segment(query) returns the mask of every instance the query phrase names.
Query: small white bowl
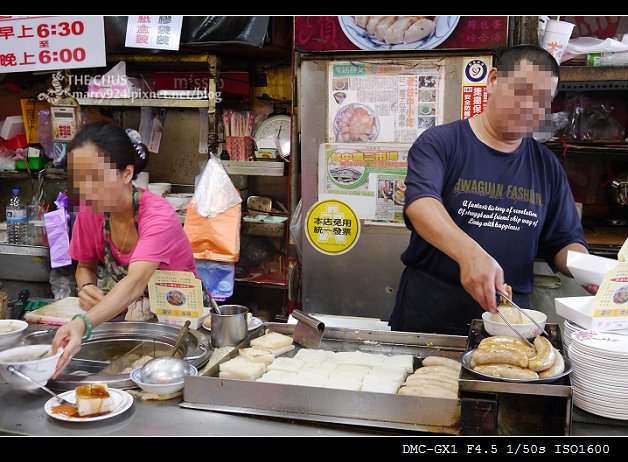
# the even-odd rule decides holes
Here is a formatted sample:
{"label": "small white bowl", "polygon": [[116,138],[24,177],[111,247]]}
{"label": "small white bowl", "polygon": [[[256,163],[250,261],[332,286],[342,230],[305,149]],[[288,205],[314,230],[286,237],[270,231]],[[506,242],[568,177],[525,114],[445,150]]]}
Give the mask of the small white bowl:
{"label": "small white bowl", "polygon": [[[518,337],[505,322],[496,314],[485,312],[482,315],[484,328],[489,335],[495,336],[499,336]],[[516,331],[523,335],[528,340],[533,339],[543,332],[533,323],[529,319],[522,315],[522,317],[528,323],[522,324],[512,324]],[[527,309],[522,310],[530,316],[544,329],[547,321],[547,315],[539,311]]]}
{"label": "small white bowl", "polygon": [[191,193],[175,193],[171,194],[166,194],[165,198],[173,207],[176,210],[185,210],[188,204],[191,200],[194,194]]}
{"label": "small white bowl", "polygon": [[[19,341],[28,325],[26,321],[11,319],[2,319],[0,322],[0,351],[8,348],[14,345]],[[4,332],[5,328],[9,328],[14,329],[8,332]]]}
{"label": "small white bowl", "polygon": [[[131,379],[143,390],[147,392],[159,395],[165,395],[177,392],[184,388],[184,379],[177,382],[164,384],[150,384],[142,382],[139,375],[142,368],[141,366],[131,372],[130,375]],[[195,366],[189,365],[189,376],[195,376],[199,373]]]}
{"label": "small white bowl", "polygon": [[55,355],[35,360],[51,349],[51,345],[47,344],[41,345],[32,345],[17,347],[0,352],[0,376],[10,384],[14,389],[29,391],[34,391],[39,389],[37,386],[15,375],[8,370],[8,366],[12,366],[16,369],[44,386],[54,373],[58,362],[64,348],[59,348]]}

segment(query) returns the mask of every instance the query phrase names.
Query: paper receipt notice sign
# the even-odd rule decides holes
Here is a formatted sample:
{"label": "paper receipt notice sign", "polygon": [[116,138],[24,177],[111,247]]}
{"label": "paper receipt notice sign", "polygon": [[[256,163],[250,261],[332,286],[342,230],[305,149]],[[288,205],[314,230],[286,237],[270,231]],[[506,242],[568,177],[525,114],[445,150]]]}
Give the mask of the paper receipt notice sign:
{"label": "paper receipt notice sign", "polygon": [[104,24],[102,16],[0,16],[0,73],[97,67],[106,66]]}
{"label": "paper receipt notice sign", "polygon": [[314,248],[320,252],[329,255],[340,255],[346,253],[357,243],[360,233],[360,225],[358,217],[350,206],[345,203],[338,200],[323,200],[314,204],[310,209],[306,218],[306,231],[307,239]]}
{"label": "paper receipt notice sign", "polygon": [[182,272],[157,270],[150,279],[148,285],[151,311],[158,315],[191,318],[199,318],[204,316],[202,289],[201,281],[196,278],[192,272]]}

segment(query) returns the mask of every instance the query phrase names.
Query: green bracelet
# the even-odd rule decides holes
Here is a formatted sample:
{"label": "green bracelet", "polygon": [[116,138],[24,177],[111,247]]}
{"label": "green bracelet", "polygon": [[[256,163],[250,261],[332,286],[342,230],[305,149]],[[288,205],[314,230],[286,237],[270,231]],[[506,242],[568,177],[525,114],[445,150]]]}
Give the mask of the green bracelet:
{"label": "green bracelet", "polygon": [[82,338],[83,341],[87,341],[91,337],[92,331],[92,325],[91,323],[85,314],[77,314],[72,317],[72,321],[79,317],[83,320],[85,324],[87,329],[87,333]]}

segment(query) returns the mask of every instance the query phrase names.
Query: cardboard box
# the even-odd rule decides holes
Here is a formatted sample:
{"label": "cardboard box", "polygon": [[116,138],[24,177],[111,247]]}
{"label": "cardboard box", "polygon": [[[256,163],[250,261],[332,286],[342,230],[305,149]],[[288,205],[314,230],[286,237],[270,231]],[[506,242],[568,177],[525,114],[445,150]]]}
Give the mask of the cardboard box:
{"label": "cardboard box", "polygon": [[557,314],[575,323],[584,328],[601,331],[609,331],[628,329],[628,317],[624,316],[614,317],[594,317],[594,296],[585,296],[583,297],[567,297],[555,299],[555,306]]}
{"label": "cardboard box", "polygon": [[200,280],[195,278],[194,274],[190,272],[182,272],[157,270],[150,279],[148,286],[151,311],[157,315],[159,322],[180,326],[184,324],[186,320],[191,320],[191,328],[199,328],[202,323],[203,318],[209,314],[209,309],[203,306],[202,284]]}
{"label": "cardboard box", "polygon": [[584,286],[592,284],[600,286],[607,273],[615,268],[618,262],[617,260],[573,251],[568,251],[567,262],[567,266],[578,283]]}

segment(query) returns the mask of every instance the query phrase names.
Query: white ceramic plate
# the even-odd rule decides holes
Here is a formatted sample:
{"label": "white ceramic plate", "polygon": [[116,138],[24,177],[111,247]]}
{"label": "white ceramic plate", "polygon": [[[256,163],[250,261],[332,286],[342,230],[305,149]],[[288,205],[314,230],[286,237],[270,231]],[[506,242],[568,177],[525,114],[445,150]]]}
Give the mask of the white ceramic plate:
{"label": "white ceramic plate", "polygon": [[474,349],[467,352],[462,356],[461,361],[464,368],[469,372],[488,380],[519,383],[552,383],[566,376],[571,373],[572,369],[569,359],[564,358],[565,364],[565,368],[564,372],[555,376],[545,378],[533,379],[519,379],[498,377],[476,371],[470,366],[470,361],[475,349]]}
{"label": "white ceramic plate", "polygon": [[425,50],[435,48],[447,39],[455,29],[459,21],[460,16],[436,16],[435,20],[436,24],[436,29],[430,36],[418,41],[402,44],[388,44],[380,41],[371,36],[364,28],[356,25],[355,20],[353,16],[339,16],[338,18],[341,27],[347,38],[359,48],[365,50],[385,51],[404,50]]}
{"label": "white ceramic plate", "polygon": [[609,332],[600,332],[589,330],[572,333],[572,340],[577,343],[577,349],[598,355],[602,353],[605,357],[622,358],[628,358],[628,335],[622,334],[617,334]]}
{"label": "white ceramic plate", "polygon": [[[124,412],[130,408],[133,403],[133,398],[127,391],[109,388],[108,391],[113,401],[113,411],[108,414],[90,417],[72,417],[61,414],[52,414],[52,408],[59,405],[59,402],[54,398],[52,398],[45,403],[45,412],[51,417],[60,420],[74,422],[90,422],[108,419],[116,416]],[[72,390],[59,394],[60,397],[65,399],[70,402],[76,402],[75,390]]]}
{"label": "white ceramic plate", "polygon": [[[259,318],[255,317],[252,317],[248,325],[248,332],[251,332],[256,329],[263,325],[263,321]],[[211,332],[211,327],[205,325],[205,320],[202,325],[202,327],[206,330]],[[205,319],[209,320],[211,316],[209,316]]]}

